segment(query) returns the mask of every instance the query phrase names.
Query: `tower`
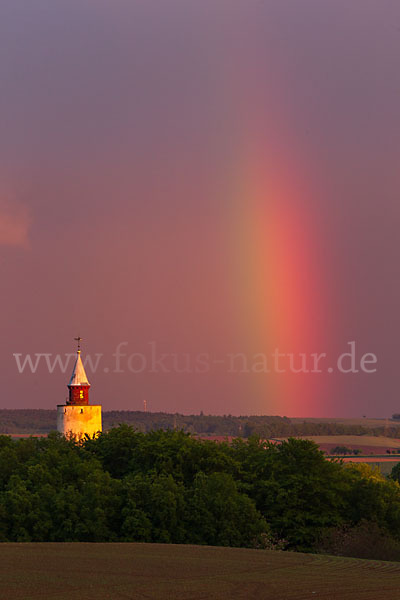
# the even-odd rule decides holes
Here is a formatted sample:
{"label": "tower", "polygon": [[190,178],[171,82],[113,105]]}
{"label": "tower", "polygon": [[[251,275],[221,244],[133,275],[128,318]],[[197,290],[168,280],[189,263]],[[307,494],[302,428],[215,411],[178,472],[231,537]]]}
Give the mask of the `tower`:
{"label": "tower", "polygon": [[78,342],[77,356],[68,386],[69,390],[69,397],[65,405],[57,405],[57,430],[67,437],[73,437],[78,440],[82,439],[87,435],[91,437],[97,433],[102,431],[101,405],[89,405],[89,394],[90,384],[87,378],[81,357],[80,341],[83,339],[79,337],[74,339]]}

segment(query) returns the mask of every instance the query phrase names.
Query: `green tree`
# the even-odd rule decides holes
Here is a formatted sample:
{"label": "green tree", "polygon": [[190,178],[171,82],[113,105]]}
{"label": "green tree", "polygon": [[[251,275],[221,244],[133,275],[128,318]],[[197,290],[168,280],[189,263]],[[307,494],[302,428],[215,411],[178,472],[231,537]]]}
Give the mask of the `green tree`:
{"label": "green tree", "polygon": [[230,474],[222,473],[213,473],[209,475],[199,472],[196,477],[192,488],[187,491],[187,539],[190,543],[223,546],[253,546],[259,543],[263,534],[269,536],[269,528],[265,520],[257,510],[253,501],[245,495],[238,492],[235,482]]}
{"label": "green tree", "polygon": [[343,491],[346,484],[342,476],[342,465],[334,461],[327,460],[316,444],[307,440],[292,438],[280,444],[273,444],[254,438],[246,444],[236,440],[232,450],[240,455],[241,463],[241,487],[255,502],[257,508],[269,524],[274,535],[278,538],[288,540],[289,547],[304,550],[312,549],[324,527],[342,523]]}

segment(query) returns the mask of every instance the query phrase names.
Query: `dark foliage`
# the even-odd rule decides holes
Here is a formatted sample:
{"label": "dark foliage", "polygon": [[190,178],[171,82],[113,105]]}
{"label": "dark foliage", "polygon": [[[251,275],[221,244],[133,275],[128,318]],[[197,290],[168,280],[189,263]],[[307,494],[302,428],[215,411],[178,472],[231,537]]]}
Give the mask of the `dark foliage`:
{"label": "dark foliage", "polygon": [[336,446],[336,447],[332,449],[329,453],[331,455],[356,455],[361,454],[362,451],[359,449],[354,449],[344,446]]}
{"label": "dark foliage", "polygon": [[199,440],[184,432],[175,430],[140,432],[123,424],[79,445],[53,432],[46,438],[30,438],[13,441],[10,437],[0,436],[0,541],[128,541],[185,543],[253,547],[272,547],[314,551],[327,531],[342,531],[342,527],[353,528],[364,520],[375,522],[382,531],[392,531],[395,539],[400,531],[400,486],[396,481],[388,480],[366,465],[345,465],[338,461],[328,460],[313,442],[294,438],[280,444],[272,444],[252,436],[248,441],[238,438],[230,444]]}
{"label": "dark foliage", "polygon": [[364,520],[352,527],[348,526],[342,526],[330,529],[324,532],[318,545],[318,550],[322,553],[333,555],[377,560],[392,561],[400,561],[400,541],[393,536],[389,531],[381,527],[376,522]]}

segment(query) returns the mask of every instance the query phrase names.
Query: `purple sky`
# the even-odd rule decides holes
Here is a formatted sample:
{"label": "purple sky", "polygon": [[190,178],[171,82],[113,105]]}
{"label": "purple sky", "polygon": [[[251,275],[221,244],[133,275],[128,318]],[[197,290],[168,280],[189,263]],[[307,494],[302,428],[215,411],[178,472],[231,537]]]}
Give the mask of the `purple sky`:
{"label": "purple sky", "polygon": [[[19,373],[13,353],[74,353],[74,335],[83,336],[83,355],[104,354],[95,374],[88,367],[92,401],[111,409],[141,410],[145,399],[150,410],[228,414],[286,414],[290,416],[386,416],[400,411],[398,350],[400,290],[398,276],[400,197],[400,3],[396,0],[164,0],[34,0],[2,0],[0,7],[0,265],[2,281],[1,344],[2,408],[51,408],[65,400],[72,361],[64,374],[57,368],[51,374],[43,361],[35,372]],[[249,190],[241,195],[241,172],[254,139],[270,158],[268,168],[306,181],[307,194],[287,199],[289,209],[311,223],[310,244],[322,274],[311,282],[326,304],[319,313],[326,315],[315,351],[334,356],[346,351],[348,341],[356,340],[357,354],[374,353],[377,357],[376,373],[267,374],[230,372],[229,365],[215,362],[207,373],[164,372],[151,366],[151,354],[177,354],[180,371],[187,355],[193,366],[206,353],[212,362],[230,354],[270,352],[267,338],[264,349],[246,334],[246,325],[263,315],[238,315],[239,279],[235,278],[236,261],[247,252],[238,233],[251,205]],[[127,342],[119,370],[113,356],[120,342]],[[290,353],[286,338],[279,349]],[[304,340],[304,351],[310,351],[309,340]],[[250,263],[249,271],[262,278]]]}

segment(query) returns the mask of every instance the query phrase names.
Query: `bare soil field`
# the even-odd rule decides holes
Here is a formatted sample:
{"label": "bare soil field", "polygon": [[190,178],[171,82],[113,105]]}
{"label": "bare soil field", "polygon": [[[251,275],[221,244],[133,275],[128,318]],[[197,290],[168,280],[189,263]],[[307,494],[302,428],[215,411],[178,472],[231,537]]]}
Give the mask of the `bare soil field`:
{"label": "bare soil field", "polygon": [[43,544],[16,544],[2,543],[0,547],[0,580],[1,598],[17,600],[115,600],[121,599],[222,600],[307,600],[312,599],[337,600],[400,600],[400,563],[395,563],[305,554],[228,548],[150,544],[81,544],[75,543]]}
{"label": "bare soil field", "polygon": [[324,417],[326,418],[310,417],[306,418],[298,417],[290,417],[290,420],[295,423],[309,422],[316,423],[339,423],[345,425],[356,425],[375,428],[376,427],[386,427],[384,426],[392,427],[396,426],[400,427],[400,421],[387,418],[369,418],[365,417],[347,418],[333,418]]}
{"label": "bare soil field", "polygon": [[[332,436],[298,436],[304,439],[308,439],[315,442],[323,449],[330,449],[336,446],[346,446],[352,448],[366,449],[366,453],[385,454],[387,449],[399,449],[400,453],[400,439],[381,436],[372,436],[342,435],[336,435]],[[279,438],[283,440],[288,438]]]}

